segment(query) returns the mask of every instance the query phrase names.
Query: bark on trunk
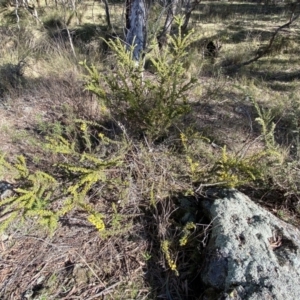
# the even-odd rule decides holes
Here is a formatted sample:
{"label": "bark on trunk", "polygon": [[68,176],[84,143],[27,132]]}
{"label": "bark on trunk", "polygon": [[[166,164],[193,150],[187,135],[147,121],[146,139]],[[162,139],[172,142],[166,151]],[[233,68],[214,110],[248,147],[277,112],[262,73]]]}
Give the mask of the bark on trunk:
{"label": "bark on trunk", "polygon": [[127,31],[126,42],[128,49],[132,46],[135,46],[133,53],[133,59],[137,61],[141,58],[142,53],[145,48],[146,42],[146,6],[144,0],[130,0],[125,3],[130,2],[131,6],[130,13],[128,20],[126,20],[126,27]]}
{"label": "bark on trunk", "polygon": [[131,14],[132,4],[134,0],[126,0],[125,3],[125,15],[126,15],[125,19],[126,19],[125,25],[125,29],[126,37],[130,28],[130,20]]}
{"label": "bark on trunk", "polygon": [[193,11],[201,1],[202,0],[196,0],[192,3],[191,4],[191,0],[186,0],[184,1],[185,11],[185,18],[184,23],[181,28],[182,31],[185,31],[187,29],[189,21],[191,17]]}
{"label": "bark on trunk", "polygon": [[109,30],[113,28],[112,27],[110,19],[110,14],[109,9],[108,0],[103,0],[105,7],[106,19],[107,25]]}
{"label": "bark on trunk", "polygon": [[163,29],[164,34],[166,35],[170,34],[173,20],[174,20],[174,16],[176,15],[176,10],[178,2],[178,0],[169,0],[168,7],[168,11],[167,16]]}
{"label": "bark on trunk", "polygon": [[169,35],[171,31],[172,23],[174,19],[174,17],[176,13],[176,9],[178,4],[178,0],[168,0],[167,9],[167,15],[165,23],[161,33],[158,38],[159,47],[162,48],[167,42],[167,35]]}

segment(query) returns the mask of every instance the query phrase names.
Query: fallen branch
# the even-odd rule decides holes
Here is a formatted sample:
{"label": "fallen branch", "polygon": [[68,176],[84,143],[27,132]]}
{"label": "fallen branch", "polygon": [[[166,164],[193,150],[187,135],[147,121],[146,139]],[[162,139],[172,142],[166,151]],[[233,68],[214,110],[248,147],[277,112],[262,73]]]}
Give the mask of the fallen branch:
{"label": "fallen branch", "polygon": [[275,38],[280,31],[285,28],[289,27],[295,20],[299,18],[300,14],[296,15],[293,13],[290,18],[289,22],[288,22],[281,26],[276,29],[271,38],[268,45],[259,53],[257,53],[255,57],[238,65],[235,66],[235,68],[240,68],[240,67],[248,65],[258,60],[262,57],[269,53],[269,52],[273,45]]}

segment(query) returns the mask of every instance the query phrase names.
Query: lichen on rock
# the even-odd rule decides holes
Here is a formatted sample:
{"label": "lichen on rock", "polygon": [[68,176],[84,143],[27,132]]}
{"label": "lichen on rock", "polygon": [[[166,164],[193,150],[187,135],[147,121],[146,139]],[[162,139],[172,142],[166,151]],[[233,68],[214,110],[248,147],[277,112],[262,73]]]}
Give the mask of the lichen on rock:
{"label": "lichen on rock", "polygon": [[213,221],[210,241],[206,250],[206,262],[201,276],[208,289],[218,291],[218,299],[258,299],[279,299],[300,299],[300,288],[299,284],[300,276],[300,233],[297,228],[279,219],[252,201],[246,195],[232,189],[219,192],[212,198],[208,197],[201,202],[202,208]]}

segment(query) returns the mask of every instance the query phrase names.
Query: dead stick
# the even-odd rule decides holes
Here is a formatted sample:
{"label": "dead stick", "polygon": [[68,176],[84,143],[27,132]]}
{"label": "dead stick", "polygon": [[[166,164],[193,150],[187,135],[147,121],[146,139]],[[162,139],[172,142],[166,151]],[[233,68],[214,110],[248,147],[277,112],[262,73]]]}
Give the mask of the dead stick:
{"label": "dead stick", "polygon": [[280,31],[285,28],[290,26],[295,20],[299,18],[300,14],[299,14],[295,16],[294,13],[293,13],[290,18],[289,22],[277,28],[275,32],[273,34],[270,40],[268,45],[262,52],[258,54],[253,58],[234,67],[240,68],[240,67],[248,65],[258,60],[262,57],[268,53],[272,46],[274,42],[275,38]]}

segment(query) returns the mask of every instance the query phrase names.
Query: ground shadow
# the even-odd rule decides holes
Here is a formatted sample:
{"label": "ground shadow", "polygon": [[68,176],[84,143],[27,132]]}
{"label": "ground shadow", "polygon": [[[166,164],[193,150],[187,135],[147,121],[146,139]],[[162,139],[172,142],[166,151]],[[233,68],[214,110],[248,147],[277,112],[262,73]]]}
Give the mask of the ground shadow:
{"label": "ground shadow", "polygon": [[[200,277],[203,260],[203,250],[208,240],[208,235],[209,219],[200,212],[198,201],[195,197],[180,195],[175,196],[177,197],[167,198],[158,202],[155,207],[145,211],[146,218],[143,221],[146,236],[148,241],[150,257],[145,268],[145,279],[152,288],[152,293],[151,298],[192,300],[199,299],[205,289]],[[188,222],[192,222],[197,225],[189,234],[186,245],[180,246],[180,239],[184,234],[184,227]],[[172,271],[168,262],[168,254],[176,265],[176,269]],[[168,241],[168,250],[162,250],[164,241]]]}
{"label": "ground shadow", "polygon": [[69,45],[71,40],[73,45],[79,53],[86,55],[90,55],[94,53],[102,54],[107,52],[108,47],[104,40],[108,40],[112,38],[116,38],[118,36],[123,36],[123,32],[121,28],[114,27],[114,31],[113,32],[107,28],[107,26],[92,24],[83,24],[69,30],[64,27],[64,25],[59,23],[61,21],[49,20],[45,26],[48,38],[56,44],[65,44]]}
{"label": "ground shadow", "polygon": [[285,72],[283,71],[275,71],[271,73],[268,73],[264,71],[251,71],[251,76],[253,77],[262,78],[266,81],[280,82],[285,83],[292,82],[296,80],[300,80],[300,70],[290,72],[290,71]]}
{"label": "ground shadow", "polygon": [[199,4],[196,9],[193,13],[192,18],[201,22],[212,22],[216,18],[220,20],[225,21],[231,20],[237,17],[253,18],[253,16],[263,16],[263,20],[268,21],[272,18],[272,15],[276,14],[280,14],[285,12],[290,9],[289,6],[279,5],[271,5],[267,6],[256,3],[242,2],[244,3],[228,3],[221,1],[215,2],[204,2]]}

